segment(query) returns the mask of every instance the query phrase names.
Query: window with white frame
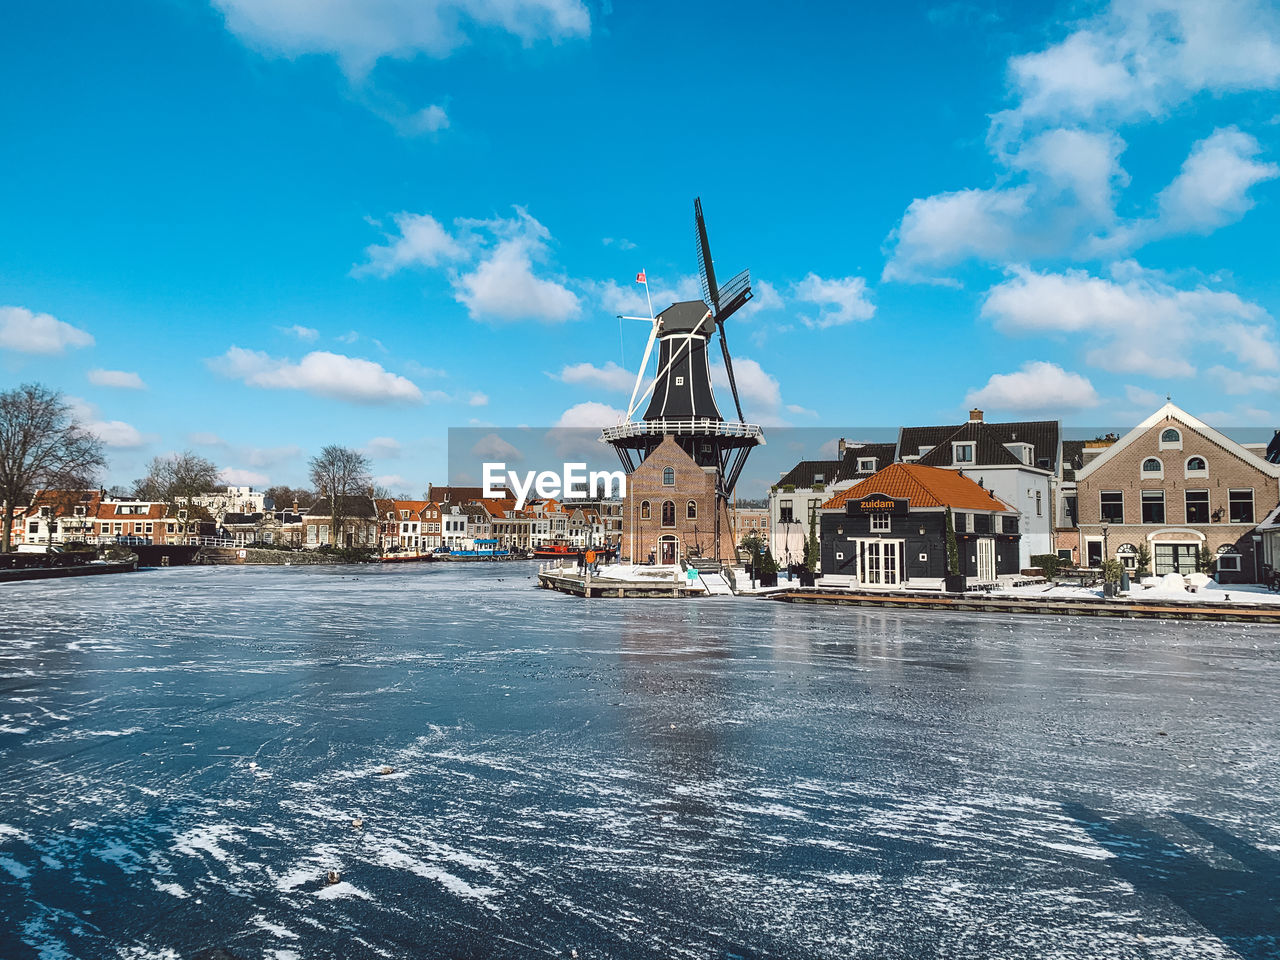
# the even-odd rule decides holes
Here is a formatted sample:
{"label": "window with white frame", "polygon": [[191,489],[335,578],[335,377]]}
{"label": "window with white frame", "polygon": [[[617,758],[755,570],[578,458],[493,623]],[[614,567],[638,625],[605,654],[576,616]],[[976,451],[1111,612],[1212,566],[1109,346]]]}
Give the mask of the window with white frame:
{"label": "window with white frame", "polygon": [[1169,449],[1182,449],[1182,436],[1179,430],[1172,428],[1166,428],[1160,433],[1159,446],[1160,450]]}
{"label": "window with white frame", "polygon": [[1160,478],[1163,473],[1163,466],[1162,461],[1154,457],[1150,457],[1143,460],[1141,467],[1141,471],[1142,479]]}
{"label": "window with white frame", "polygon": [[1241,555],[1233,553],[1220,554],[1217,558],[1217,569],[1220,571],[1239,572],[1241,569]]}
{"label": "window with white frame", "polygon": [[1192,456],[1187,459],[1185,465],[1185,476],[1188,478],[1204,478],[1208,476],[1207,463],[1204,457],[1198,456]]}
{"label": "window with white frame", "polygon": [[857,462],[857,466],[858,472],[868,473],[870,472],[874,472],[876,468],[876,460],[873,458],[860,458]]}
{"label": "window with white frame", "polygon": [[885,513],[879,514],[872,514],[870,518],[870,530],[873,532],[889,532],[891,529],[891,518],[889,514]]}
{"label": "window with white frame", "polygon": [[1253,489],[1230,489],[1229,494],[1229,518],[1231,523],[1254,523]]}
{"label": "window with white frame", "polygon": [[974,463],[974,443],[953,443],[953,463]]}

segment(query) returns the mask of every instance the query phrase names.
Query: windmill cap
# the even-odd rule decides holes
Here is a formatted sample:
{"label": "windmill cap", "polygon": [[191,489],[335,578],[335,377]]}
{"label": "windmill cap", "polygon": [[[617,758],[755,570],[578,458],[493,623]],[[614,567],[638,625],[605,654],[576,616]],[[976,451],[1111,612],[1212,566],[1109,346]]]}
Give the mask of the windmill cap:
{"label": "windmill cap", "polygon": [[703,300],[694,300],[674,303],[660,313],[658,318],[662,321],[662,334],[677,333],[706,332],[709,337],[711,331],[709,326],[703,331],[699,331],[699,326],[708,313],[709,308]]}

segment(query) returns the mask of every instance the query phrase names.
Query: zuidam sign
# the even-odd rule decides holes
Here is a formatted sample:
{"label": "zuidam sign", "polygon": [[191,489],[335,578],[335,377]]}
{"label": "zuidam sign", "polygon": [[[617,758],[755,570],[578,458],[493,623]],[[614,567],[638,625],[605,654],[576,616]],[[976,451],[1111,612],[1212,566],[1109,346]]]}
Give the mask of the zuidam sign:
{"label": "zuidam sign", "polygon": [[865,497],[846,501],[846,515],[855,516],[876,514],[881,515],[904,516],[908,513],[910,502],[905,498],[895,498],[880,494],[872,494]]}

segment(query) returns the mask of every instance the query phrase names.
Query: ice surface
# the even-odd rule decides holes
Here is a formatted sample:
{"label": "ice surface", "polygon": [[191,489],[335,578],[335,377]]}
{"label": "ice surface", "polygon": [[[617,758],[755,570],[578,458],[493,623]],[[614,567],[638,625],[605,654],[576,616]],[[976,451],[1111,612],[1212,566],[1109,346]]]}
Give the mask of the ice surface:
{"label": "ice surface", "polygon": [[[399,568],[175,568],[120,577],[5,585],[0,638],[0,958],[185,957],[215,945],[250,958],[472,957],[767,958],[1212,958],[1276,956],[1280,881],[1280,631],[1262,626],[797,607],[756,601],[587,601],[533,589],[533,564]],[[1187,600],[1219,602],[1249,590],[1208,584]]]}

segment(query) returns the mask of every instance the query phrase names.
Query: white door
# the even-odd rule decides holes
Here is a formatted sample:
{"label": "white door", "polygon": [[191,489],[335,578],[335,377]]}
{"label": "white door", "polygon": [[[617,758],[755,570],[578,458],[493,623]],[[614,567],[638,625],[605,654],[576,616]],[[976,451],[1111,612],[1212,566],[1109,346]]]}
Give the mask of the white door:
{"label": "white door", "polygon": [[882,541],[883,550],[882,559],[882,581],[884,585],[896,585],[899,581],[898,573],[899,565],[899,543],[895,541]]}
{"label": "white door", "polygon": [[893,586],[899,584],[899,558],[902,541],[868,540],[865,544],[865,574],[862,581],[869,585]]}
{"label": "white door", "polygon": [[980,581],[994,581],[996,577],[995,548],[995,540],[987,539],[978,539],[977,544],[977,576]]}

